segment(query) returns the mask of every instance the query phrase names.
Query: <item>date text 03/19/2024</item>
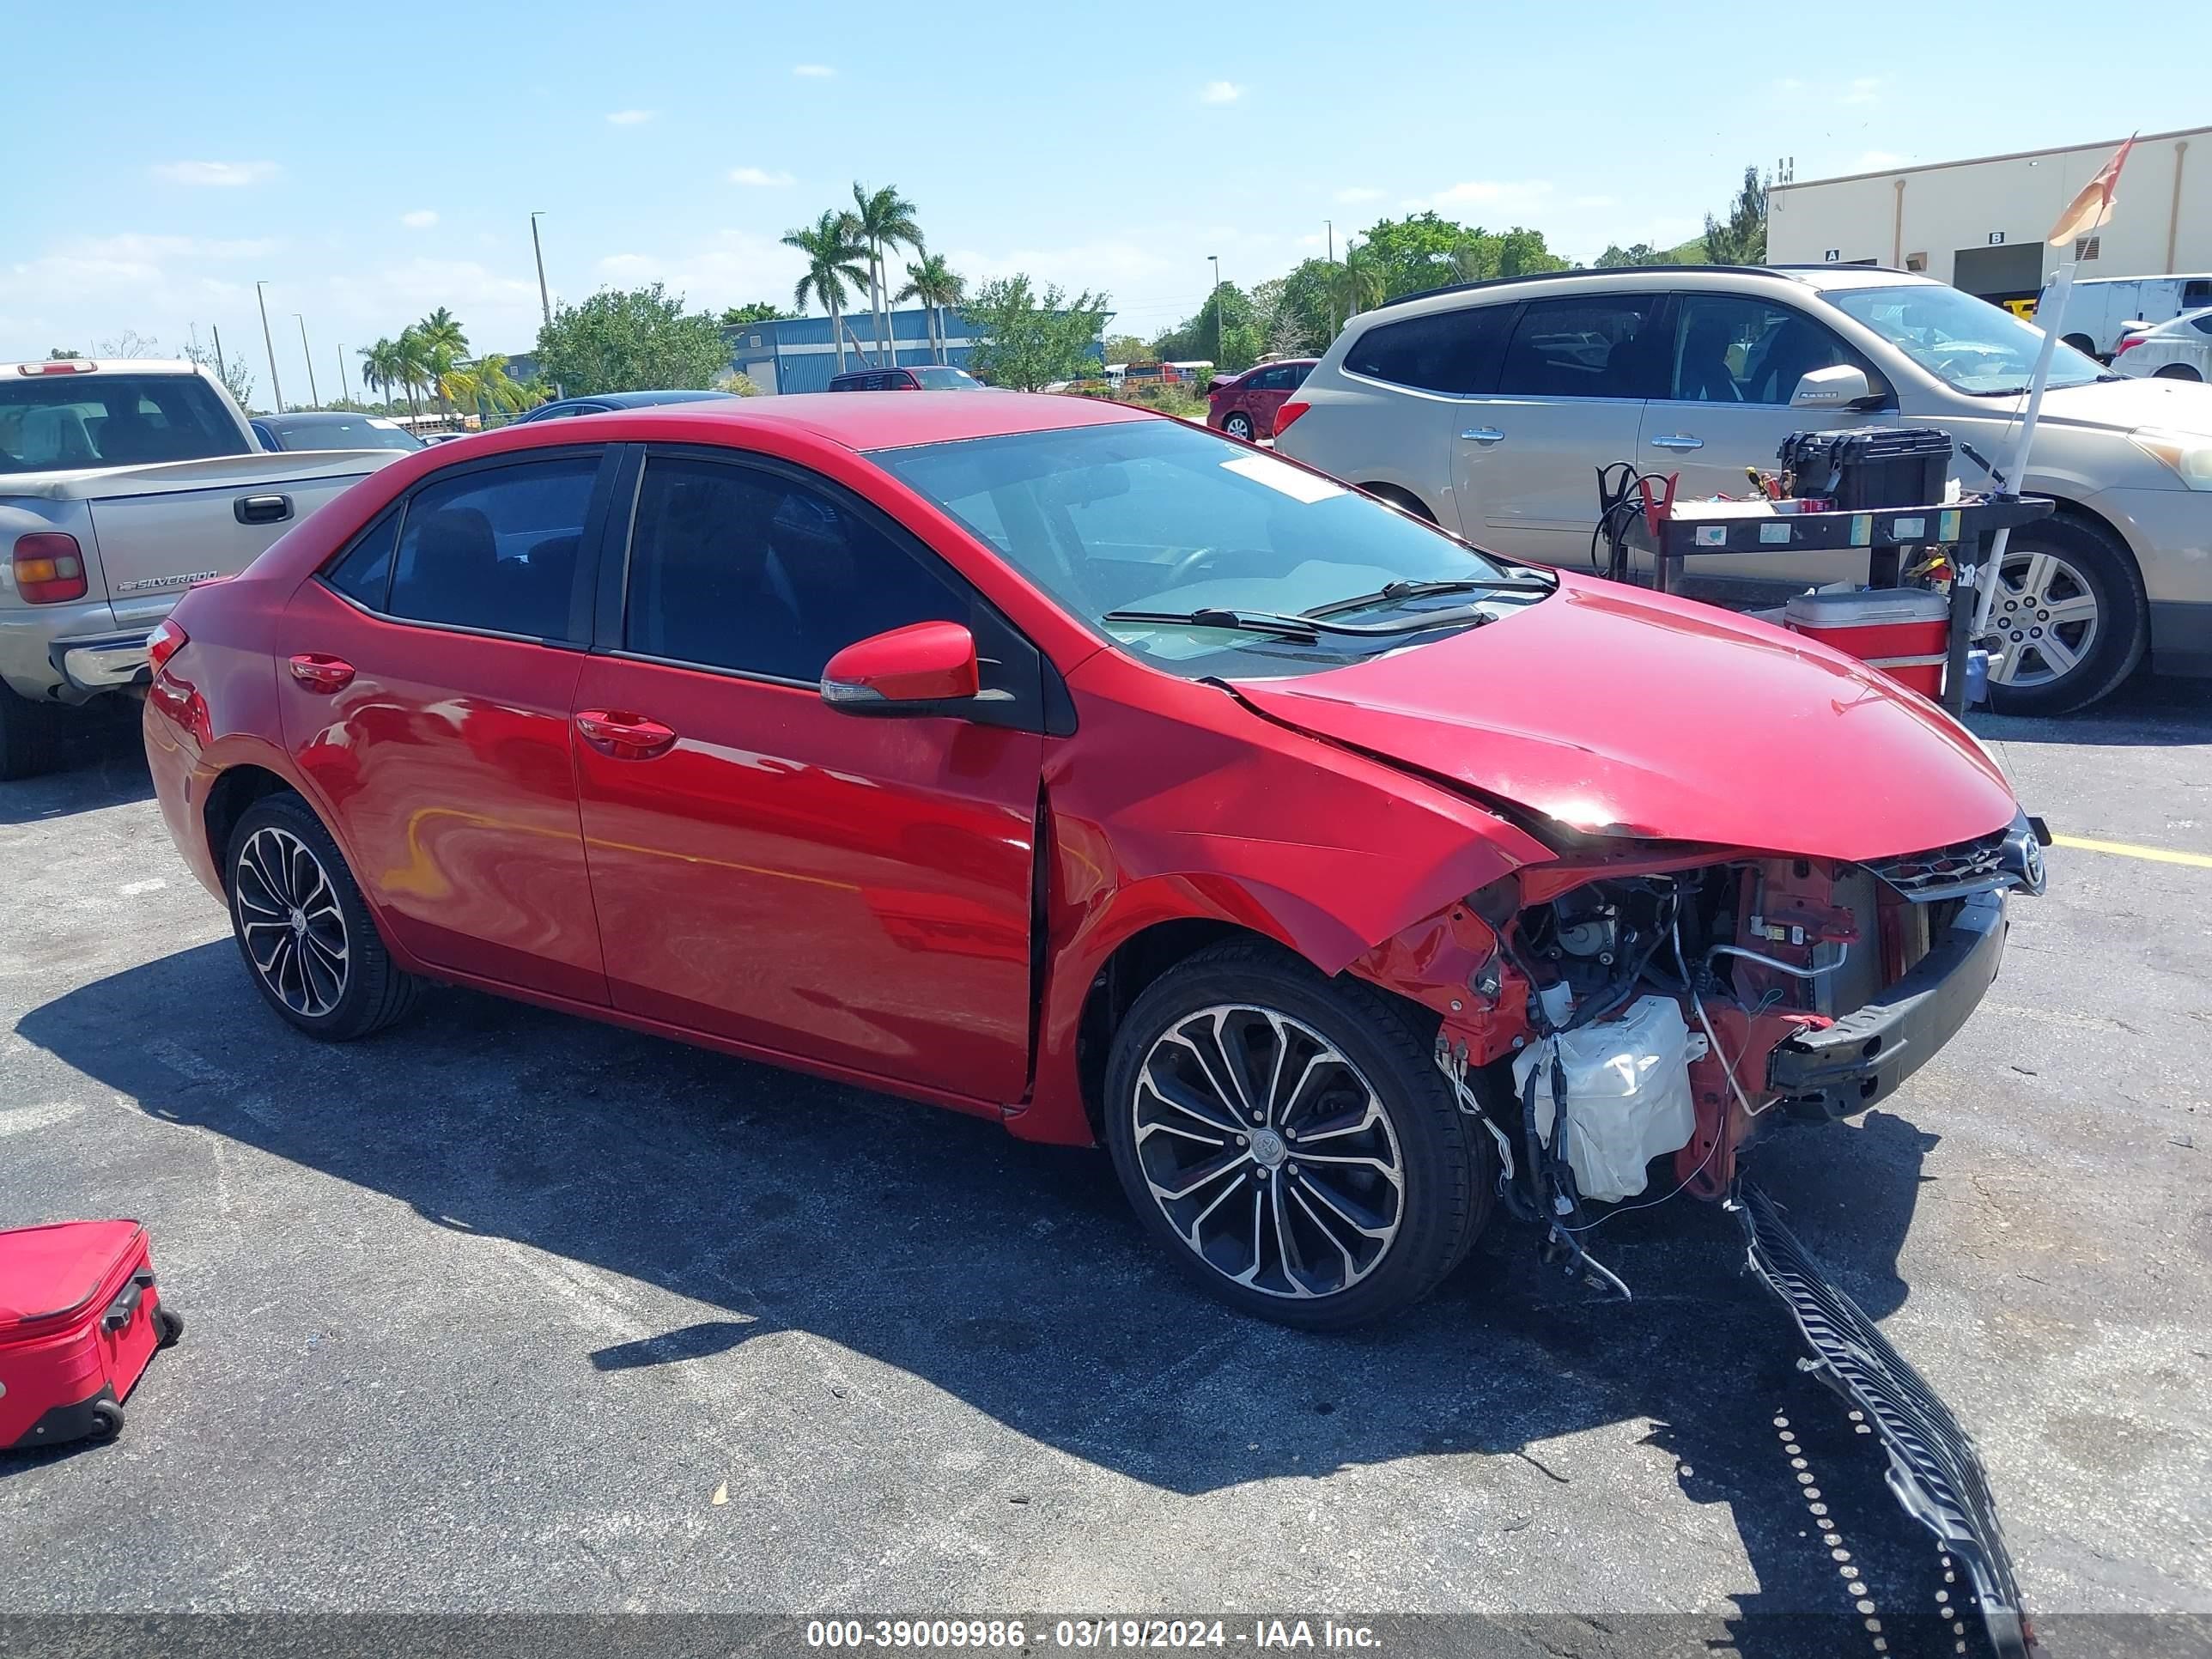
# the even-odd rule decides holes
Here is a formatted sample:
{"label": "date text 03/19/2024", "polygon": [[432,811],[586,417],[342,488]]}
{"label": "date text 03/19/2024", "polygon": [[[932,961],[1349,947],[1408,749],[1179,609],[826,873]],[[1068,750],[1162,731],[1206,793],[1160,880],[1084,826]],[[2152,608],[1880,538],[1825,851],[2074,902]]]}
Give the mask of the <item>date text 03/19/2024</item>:
{"label": "date text 03/19/2024", "polygon": [[1374,1652],[1380,1644],[1370,1626],[1328,1619],[1073,1618],[1050,1620],[936,1619],[836,1619],[809,1620],[805,1633],[807,1646],[817,1649],[872,1649],[916,1651],[976,1651],[1045,1646],[1065,1650],[1109,1650],[1246,1648],[1261,1650],[1330,1650]]}

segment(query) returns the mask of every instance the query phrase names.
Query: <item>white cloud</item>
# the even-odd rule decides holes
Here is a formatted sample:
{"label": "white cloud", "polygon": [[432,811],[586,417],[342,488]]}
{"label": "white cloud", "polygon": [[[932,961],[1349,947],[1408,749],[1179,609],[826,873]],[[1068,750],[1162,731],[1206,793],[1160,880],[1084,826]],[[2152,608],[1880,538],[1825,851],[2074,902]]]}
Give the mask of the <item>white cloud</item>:
{"label": "white cloud", "polygon": [[1878,149],[1870,149],[1863,153],[1850,168],[1855,172],[1869,172],[1887,170],[1906,164],[1908,157],[1900,154]]}
{"label": "white cloud", "polygon": [[653,120],[659,112],[650,110],[628,109],[608,113],[605,118],[608,124],[621,126],[641,125]]}
{"label": "white cloud", "polygon": [[155,177],[166,182],[189,186],[240,187],[264,182],[276,176],[279,169],[274,162],[264,161],[238,162],[229,161],[181,161],[158,164],[151,169]]}
{"label": "white cloud", "polygon": [[1851,79],[1840,101],[1846,106],[1869,106],[1881,101],[1885,83],[1881,76],[1863,76]]}
{"label": "white cloud", "polygon": [[793,176],[787,171],[765,169],[756,167],[746,166],[733,168],[729,174],[730,181],[737,185],[753,187],[786,187],[796,183]]}
{"label": "white cloud", "polygon": [[400,223],[410,228],[422,229],[431,228],[438,222],[439,216],[434,210],[424,209],[409,211],[401,216]]}
{"label": "white cloud", "polygon": [[1334,193],[1334,201],[1341,204],[1351,205],[1368,203],[1380,198],[1383,193],[1381,190],[1370,187],[1357,186],[1340,189]]}
{"label": "white cloud", "polygon": [[627,252],[603,257],[593,267],[599,282],[629,287],[659,280],[672,292],[683,295],[690,308],[718,311],[727,305],[788,295],[804,268],[804,257],[769,235],[726,228],[689,249],[668,255]]}
{"label": "white cloud", "polygon": [[1210,105],[1224,105],[1237,101],[1246,90],[1243,87],[1224,79],[1218,79],[1206,82],[1200,94],[1200,102]]}
{"label": "white cloud", "polygon": [[833,66],[813,63],[802,63],[793,66],[792,72],[793,76],[803,78],[831,78],[837,72]]}
{"label": "white cloud", "polygon": [[1441,210],[1449,208],[1477,207],[1509,210],[1532,207],[1549,198],[1553,187],[1548,180],[1501,181],[1470,179],[1453,185],[1431,198],[1427,204]]}

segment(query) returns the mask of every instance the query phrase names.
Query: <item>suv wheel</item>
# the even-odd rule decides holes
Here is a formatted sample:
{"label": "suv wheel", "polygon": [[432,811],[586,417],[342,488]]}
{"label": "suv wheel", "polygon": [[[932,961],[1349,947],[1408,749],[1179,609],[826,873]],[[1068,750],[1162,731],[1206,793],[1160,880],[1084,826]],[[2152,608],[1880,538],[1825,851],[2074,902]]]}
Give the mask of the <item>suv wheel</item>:
{"label": "suv wheel", "polygon": [[1249,415],[1239,410],[1225,416],[1223,428],[1226,434],[1239,441],[1249,442],[1254,439],[1254,425]]}
{"label": "suv wheel", "polygon": [[390,960],[362,895],[328,831],[300,797],[284,793],[264,798],[242,815],[231,836],[224,867],[235,937],[249,973],[266,1001],[287,1022],[312,1036],[334,1042],[362,1037],[392,1024],[411,1011],[423,983]]}
{"label": "suv wheel", "polygon": [[1358,981],[1331,981],[1273,946],[1234,944],[1201,952],[1166,973],[1139,998],[1114,1037],[1106,1083],[1106,1138],[1124,1187],[1146,1225],[1205,1289],[1238,1310],[1310,1330],[1340,1328],[1395,1313],[1427,1293],[1462,1260],[1486,1218],[1496,1179],[1492,1146],[1468,1132],[1425,1041],[1397,1005]]}
{"label": "suv wheel", "polygon": [[2056,517],[2013,532],[2001,566],[1988,630],[1978,642],[1990,651],[1990,694],[1992,710],[2002,714],[2044,715],[2069,713],[2096,702],[2117,688],[2142,660],[2148,636],[2148,607],[2139,574],[2128,553],[2103,532],[2075,520]]}

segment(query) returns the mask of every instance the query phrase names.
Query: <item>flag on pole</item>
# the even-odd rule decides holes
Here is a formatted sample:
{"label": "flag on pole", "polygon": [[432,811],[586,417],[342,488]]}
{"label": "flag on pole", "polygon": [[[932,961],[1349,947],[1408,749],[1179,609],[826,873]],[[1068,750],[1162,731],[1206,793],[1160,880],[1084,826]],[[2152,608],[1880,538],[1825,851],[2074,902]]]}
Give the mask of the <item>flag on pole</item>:
{"label": "flag on pole", "polygon": [[2067,246],[2107,223],[2112,216],[2116,189],[2119,176],[2135,141],[2132,134],[2067,206],[2048,235],[2048,245],[2054,246]]}

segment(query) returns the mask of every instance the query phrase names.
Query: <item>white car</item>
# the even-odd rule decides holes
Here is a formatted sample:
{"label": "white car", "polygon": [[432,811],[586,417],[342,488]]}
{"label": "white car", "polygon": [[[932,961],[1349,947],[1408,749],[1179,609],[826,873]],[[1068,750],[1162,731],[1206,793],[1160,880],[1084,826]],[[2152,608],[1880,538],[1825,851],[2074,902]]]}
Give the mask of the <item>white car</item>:
{"label": "white car", "polygon": [[[1683,497],[1745,494],[1747,466],[1771,468],[1790,433],[1874,426],[1941,428],[1956,444],[1955,475],[1969,489],[1984,488],[2015,427],[2043,333],[2004,310],[1926,277],[1873,268],[1823,266],[1582,270],[1460,286],[1395,301],[1353,318],[1277,417],[1278,451],[1380,495],[1488,549],[1536,562],[1587,566],[1598,515],[1597,470],[1617,461],[1678,477]],[[2171,380],[2129,380],[2061,343],[2023,489],[2057,499],[2057,514],[2011,537],[1990,634],[1991,702],[2002,713],[2047,715],[2081,708],[2112,692],[2147,657],[2156,672],[2212,676],[2212,396]],[[1866,580],[1867,556],[1798,553],[1690,559],[1685,584],[1693,596],[1767,605],[1814,583]]]}
{"label": "white car", "polygon": [[2190,381],[2212,380],[2212,307],[2189,312],[2156,326],[2139,324],[2130,329],[2118,341],[2111,367],[2124,375]]}

